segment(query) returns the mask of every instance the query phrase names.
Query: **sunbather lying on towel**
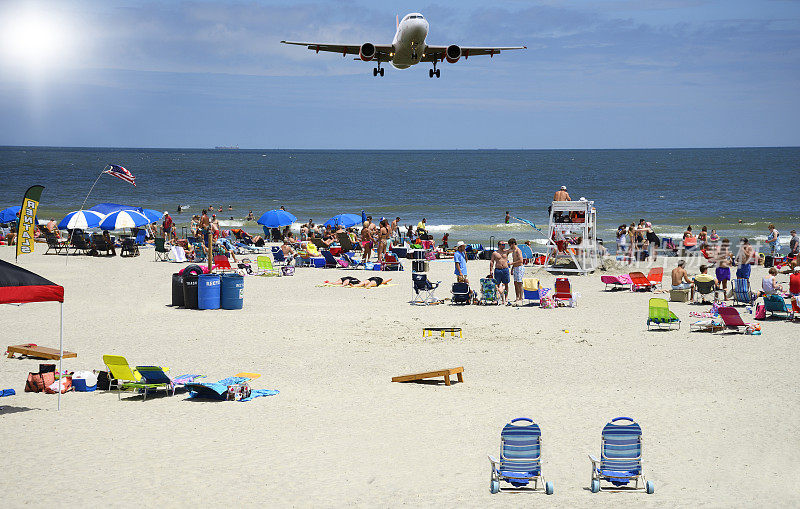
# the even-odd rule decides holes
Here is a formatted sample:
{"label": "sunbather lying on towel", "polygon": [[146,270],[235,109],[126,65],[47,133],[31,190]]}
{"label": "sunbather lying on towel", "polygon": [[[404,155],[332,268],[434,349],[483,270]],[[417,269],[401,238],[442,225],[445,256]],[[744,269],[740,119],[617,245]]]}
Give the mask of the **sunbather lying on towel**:
{"label": "sunbather lying on towel", "polygon": [[377,287],[383,284],[388,284],[392,279],[390,278],[385,280],[380,277],[370,277],[365,281],[353,286],[357,287],[366,288],[370,288]]}
{"label": "sunbather lying on towel", "polygon": [[354,277],[350,276],[346,276],[337,281],[332,282],[330,281],[324,281],[325,284],[333,286],[355,286],[360,284],[361,282],[360,280]]}

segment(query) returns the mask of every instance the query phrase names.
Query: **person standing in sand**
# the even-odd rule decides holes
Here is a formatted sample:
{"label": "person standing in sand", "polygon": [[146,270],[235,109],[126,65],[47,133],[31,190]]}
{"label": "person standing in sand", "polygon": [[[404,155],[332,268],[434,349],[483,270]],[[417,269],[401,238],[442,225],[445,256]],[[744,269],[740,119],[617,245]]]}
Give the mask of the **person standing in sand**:
{"label": "person standing in sand", "polygon": [[365,263],[369,262],[371,256],[373,245],[373,240],[372,231],[369,227],[369,221],[365,221],[362,228],[361,233],[362,255],[362,262]]}
{"label": "person standing in sand", "polygon": [[515,291],[515,302],[521,302],[523,299],[523,294],[524,262],[522,252],[519,248],[515,237],[508,240],[509,247],[509,251],[512,256],[511,271],[511,275],[513,276]]}
{"label": "person standing in sand", "polygon": [[466,247],[465,243],[463,241],[459,241],[454,255],[455,270],[454,272],[458,282],[462,282],[469,283],[467,276],[467,270]]}
{"label": "person standing in sand", "polygon": [[391,222],[390,229],[391,229],[390,233],[392,238],[399,244],[401,240],[400,225],[401,218],[398,216]]}
{"label": "person standing in sand", "polygon": [[198,231],[203,238],[204,246],[208,247],[207,246],[209,242],[209,237],[211,226],[210,220],[208,216],[207,210],[203,209],[199,222],[198,227]]}
{"label": "person standing in sand", "polygon": [[740,240],[740,245],[736,257],[736,262],[738,266],[736,273],[737,278],[749,279],[751,272],[751,262],[754,256],[754,249],[749,243],[748,239],[743,236]]}
{"label": "person standing in sand", "polygon": [[510,279],[510,273],[507,256],[509,252],[506,248],[506,243],[499,240],[497,249],[492,254],[490,259],[489,272],[488,278],[492,278],[498,286],[502,284],[502,289],[499,293],[501,297],[501,303],[505,304],[508,298]]}
{"label": "person standing in sand", "polygon": [[716,254],[716,260],[718,265],[715,271],[716,278],[720,285],[723,292],[723,300],[727,300],[727,284],[730,279],[730,271],[732,256],[729,248],[730,242],[726,237],[722,242]]}
{"label": "person standing in sand", "polygon": [[779,255],[780,251],[780,240],[779,231],[775,228],[774,224],[769,224],[768,228],[769,230],[769,235],[767,236],[766,243],[770,250],[770,255],[774,256]]}
{"label": "person standing in sand", "polygon": [[382,219],[380,223],[380,228],[378,233],[378,237],[377,260],[380,262],[384,257],[387,250],[387,245],[390,235],[390,228],[387,219]]}

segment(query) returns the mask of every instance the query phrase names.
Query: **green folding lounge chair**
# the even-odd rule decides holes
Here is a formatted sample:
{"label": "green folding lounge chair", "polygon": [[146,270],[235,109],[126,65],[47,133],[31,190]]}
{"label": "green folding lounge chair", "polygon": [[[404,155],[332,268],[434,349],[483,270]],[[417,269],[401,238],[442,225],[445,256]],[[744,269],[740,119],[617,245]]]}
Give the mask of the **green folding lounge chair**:
{"label": "green folding lounge chair", "polygon": [[668,331],[673,325],[677,325],[678,330],[680,327],[680,321],[674,313],[669,310],[668,303],[665,299],[657,298],[651,298],[649,302],[649,313],[647,321],[647,328],[651,331],[651,326],[659,328],[666,327]]}
{"label": "green folding lounge chair", "polygon": [[257,258],[258,275],[280,275],[280,271],[273,266],[272,259],[267,255],[258,255]]}
{"label": "green folding lounge chair", "polygon": [[118,394],[118,399],[121,399],[121,391],[130,389],[139,390],[156,389],[164,384],[150,384],[142,380],[141,374],[136,370],[131,369],[125,357],[112,355],[104,355],[103,360],[109,371],[109,376],[111,384],[116,383]]}

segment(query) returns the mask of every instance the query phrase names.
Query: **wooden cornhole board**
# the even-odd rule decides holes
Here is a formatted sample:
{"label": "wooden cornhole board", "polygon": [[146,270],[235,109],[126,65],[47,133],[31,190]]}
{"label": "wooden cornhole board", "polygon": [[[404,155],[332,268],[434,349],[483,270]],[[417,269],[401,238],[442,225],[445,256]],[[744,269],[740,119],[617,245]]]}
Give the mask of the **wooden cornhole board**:
{"label": "wooden cornhole board", "polygon": [[453,368],[433,371],[428,372],[404,375],[393,377],[391,382],[403,382],[419,380],[443,376],[446,386],[451,386],[450,376],[456,373],[458,382],[463,383],[463,374],[464,368],[462,367]]}
{"label": "wooden cornhole board", "polygon": [[[46,359],[59,360],[60,353],[58,349],[49,348],[47,347],[26,345],[21,345],[7,346],[7,357],[12,358],[16,352],[17,354]],[[63,358],[73,358],[78,357],[76,353],[67,351],[63,351]]]}

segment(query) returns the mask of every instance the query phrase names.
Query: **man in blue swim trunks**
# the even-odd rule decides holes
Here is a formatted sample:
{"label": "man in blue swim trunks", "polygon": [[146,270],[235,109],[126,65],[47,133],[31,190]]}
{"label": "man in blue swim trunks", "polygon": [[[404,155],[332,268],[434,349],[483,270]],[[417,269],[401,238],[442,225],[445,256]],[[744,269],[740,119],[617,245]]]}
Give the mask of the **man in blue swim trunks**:
{"label": "man in blue swim trunks", "polygon": [[508,296],[510,280],[510,273],[507,256],[509,253],[505,241],[499,241],[497,250],[493,252],[490,259],[489,272],[489,278],[493,278],[495,282],[498,286],[502,285],[502,291],[499,293],[501,297],[501,304],[505,304]]}

